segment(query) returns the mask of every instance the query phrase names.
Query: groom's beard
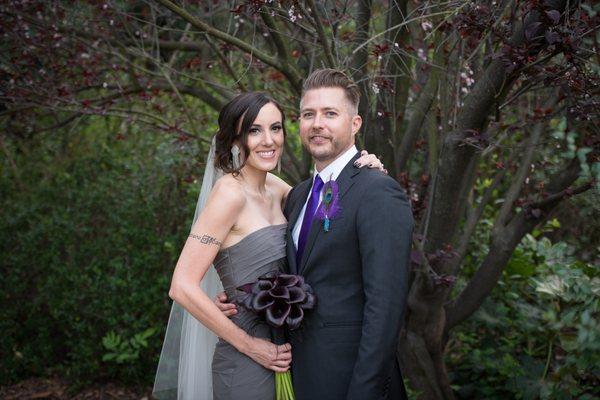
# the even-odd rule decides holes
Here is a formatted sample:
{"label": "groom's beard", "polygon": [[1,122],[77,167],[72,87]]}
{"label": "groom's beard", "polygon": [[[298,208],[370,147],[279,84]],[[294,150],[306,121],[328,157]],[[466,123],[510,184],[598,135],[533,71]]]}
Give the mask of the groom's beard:
{"label": "groom's beard", "polygon": [[333,161],[342,154],[354,144],[353,136],[340,138],[320,132],[314,132],[309,135],[308,140],[303,140],[303,145],[309,152],[316,162],[323,164],[328,164]]}

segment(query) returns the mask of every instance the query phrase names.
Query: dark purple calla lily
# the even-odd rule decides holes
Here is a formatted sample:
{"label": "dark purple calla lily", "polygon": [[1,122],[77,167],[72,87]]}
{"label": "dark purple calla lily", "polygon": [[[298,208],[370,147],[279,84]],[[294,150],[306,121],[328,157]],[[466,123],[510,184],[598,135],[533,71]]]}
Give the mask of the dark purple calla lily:
{"label": "dark purple calla lily", "polygon": [[279,286],[291,287],[295,286],[298,282],[298,277],[294,275],[284,274],[280,274],[276,279],[275,283]]}
{"label": "dark purple calla lily", "polygon": [[274,326],[279,327],[283,325],[291,310],[291,305],[284,301],[277,300],[271,307],[267,308],[266,313],[266,319],[268,323]]}
{"label": "dark purple calla lily", "polygon": [[271,281],[265,280],[258,280],[253,287],[253,290],[256,290],[255,294],[256,293],[260,292],[258,291],[270,290],[274,285]]}
{"label": "dark purple calla lily", "polygon": [[252,308],[257,312],[262,311],[273,305],[275,301],[273,297],[270,295],[269,291],[263,291],[253,296],[252,304]]}
{"label": "dark purple calla lily", "polygon": [[276,286],[269,290],[269,294],[273,297],[282,299],[289,300],[290,296],[288,287],[283,286]]}
{"label": "dark purple calla lily", "polygon": [[288,287],[289,295],[289,299],[288,303],[292,304],[304,302],[307,296],[305,291],[298,287],[290,287],[289,289]]}
{"label": "dark purple calla lily", "polygon": [[307,284],[302,276],[297,275],[283,274],[278,271],[272,271],[261,276],[254,282],[248,283],[237,288],[244,293],[237,297],[235,301],[249,310],[263,316],[268,324],[277,327],[285,325],[291,330],[299,328],[304,317],[304,310],[315,308],[316,298],[311,287]]}
{"label": "dark purple calla lily", "polygon": [[308,293],[307,291],[306,296],[307,294],[305,302],[300,304],[300,307],[304,309],[313,309],[316,304],[316,296],[309,292]]}
{"label": "dark purple calla lily", "polygon": [[291,309],[289,314],[285,321],[287,325],[290,330],[294,330],[298,328],[300,325],[302,321],[304,316],[304,310],[295,304],[291,306]]}

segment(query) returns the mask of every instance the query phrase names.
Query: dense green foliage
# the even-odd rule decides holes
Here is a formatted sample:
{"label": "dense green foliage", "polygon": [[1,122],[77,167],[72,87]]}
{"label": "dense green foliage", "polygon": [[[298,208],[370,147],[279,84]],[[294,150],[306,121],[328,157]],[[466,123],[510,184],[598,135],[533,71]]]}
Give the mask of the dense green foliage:
{"label": "dense green foliage", "polygon": [[131,127],[127,133],[122,133],[108,121],[94,120],[86,127],[79,126],[71,135],[38,137],[25,148],[5,146],[10,155],[2,162],[0,239],[3,275],[0,285],[3,294],[0,319],[2,363],[0,374],[2,384],[32,375],[56,374],[68,377],[74,382],[111,378],[126,382],[141,381],[148,383],[156,362],[170,303],[167,292],[172,270],[190,224],[199,186],[197,179],[202,171],[197,144],[168,136],[152,136]]}
{"label": "dense green foliage", "polygon": [[[590,264],[584,263],[572,256],[574,248],[563,242],[553,243],[546,237],[527,235],[515,252],[498,286],[475,315],[453,333],[448,354],[448,364],[460,398],[487,399],[591,399],[600,393],[598,389],[600,370],[600,272]],[[547,234],[559,227],[558,221],[554,220],[546,226]]]}

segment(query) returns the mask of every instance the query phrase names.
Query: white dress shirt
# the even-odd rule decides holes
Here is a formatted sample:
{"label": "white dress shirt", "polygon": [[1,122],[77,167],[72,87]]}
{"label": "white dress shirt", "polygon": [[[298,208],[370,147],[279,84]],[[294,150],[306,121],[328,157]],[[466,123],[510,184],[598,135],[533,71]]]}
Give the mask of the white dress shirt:
{"label": "white dress shirt", "polygon": [[[326,167],[322,171],[318,172],[315,166],[311,188],[318,173],[323,183],[326,183],[332,179],[337,179],[343,169],[348,163],[358,152],[357,147],[354,145],[343,153]],[[310,197],[311,191],[310,189],[292,232],[293,241],[296,248],[297,249],[300,232],[308,200]],[[320,204],[322,197],[322,192],[318,203]]]}

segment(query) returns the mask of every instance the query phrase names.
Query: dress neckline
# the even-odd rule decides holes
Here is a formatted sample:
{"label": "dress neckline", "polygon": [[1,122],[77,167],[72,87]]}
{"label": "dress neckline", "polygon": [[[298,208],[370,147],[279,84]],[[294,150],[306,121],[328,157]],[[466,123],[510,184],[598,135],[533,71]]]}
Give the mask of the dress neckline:
{"label": "dress neckline", "polygon": [[245,241],[249,237],[254,235],[269,228],[279,228],[285,226],[287,226],[287,223],[281,223],[283,224],[268,225],[253,231],[245,236],[239,241],[225,248],[222,248],[218,251],[221,252],[227,251],[229,250]]}

